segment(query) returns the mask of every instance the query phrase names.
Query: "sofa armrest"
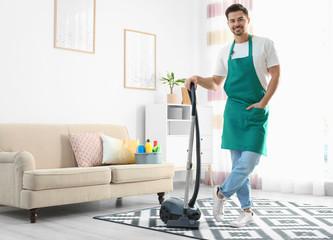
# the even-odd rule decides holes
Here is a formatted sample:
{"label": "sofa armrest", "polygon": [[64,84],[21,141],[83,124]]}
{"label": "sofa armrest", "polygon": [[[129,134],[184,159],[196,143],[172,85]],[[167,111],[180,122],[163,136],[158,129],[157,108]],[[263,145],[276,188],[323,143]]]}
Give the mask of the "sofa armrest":
{"label": "sofa armrest", "polygon": [[25,171],[35,169],[35,161],[33,156],[31,153],[24,151],[18,152],[0,152],[0,204],[5,205],[11,206],[20,207],[20,194],[23,187],[23,175]]}

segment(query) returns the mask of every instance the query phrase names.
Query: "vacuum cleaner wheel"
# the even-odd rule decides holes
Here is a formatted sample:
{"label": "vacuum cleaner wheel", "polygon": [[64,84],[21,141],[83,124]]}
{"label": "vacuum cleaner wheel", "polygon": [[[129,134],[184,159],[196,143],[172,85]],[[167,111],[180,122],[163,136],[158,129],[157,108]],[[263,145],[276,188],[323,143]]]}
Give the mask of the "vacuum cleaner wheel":
{"label": "vacuum cleaner wheel", "polygon": [[161,206],[160,211],[160,218],[164,223],[168,223],[166,222],[171,219],[171,213],[168,207],[164,206]]}

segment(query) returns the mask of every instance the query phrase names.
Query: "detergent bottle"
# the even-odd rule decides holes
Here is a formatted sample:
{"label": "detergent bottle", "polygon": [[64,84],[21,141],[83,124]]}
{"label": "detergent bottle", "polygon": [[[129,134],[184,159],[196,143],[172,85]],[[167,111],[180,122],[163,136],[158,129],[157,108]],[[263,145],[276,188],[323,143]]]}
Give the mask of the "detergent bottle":
{"label": "detergent bottle", "polygon": [[147,139],[147,143],[145,144],[146,152],[147,153],[153,152],[152,151],[152,149],[153,147],[149,139]]}

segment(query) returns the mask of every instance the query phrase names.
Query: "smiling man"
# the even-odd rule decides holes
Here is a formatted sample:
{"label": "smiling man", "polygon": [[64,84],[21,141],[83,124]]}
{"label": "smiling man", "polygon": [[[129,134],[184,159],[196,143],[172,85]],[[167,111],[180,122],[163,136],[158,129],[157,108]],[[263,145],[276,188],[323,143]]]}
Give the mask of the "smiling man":
{"label": "smiling man", "polygon": [[266,148],[267,125],[269,112],[268,103],[275,92],[279,82],[280,70],[279,61],[272,41],[267,38],[256,36],[251,36],[248,32],[248,26],[250,22],[247,9],[242,4],[232,4],[225,12],[229,27],[234,36],[234,41],[222,48],[218,56],[215,73],[212,77],[207,77],[193,76],[185,80],[185,85],[189,90],[191,81],[197,88],[197,84],[205,88],[212,90],[216,90],[220,88],[224,85],[224,89],[228,97],[224,112],[222,143],[221,148],[230,150],[232,165],[232,171],[222,185],[215,188],[213,192],[214,203],[213,210],[214,218],[218,221],[223,221],[226,202],[232,195],[236,193],[243,211],[239,217],[229,224],[233,227],[243,227],[255,222],[252,211],[251,188],[249,176],[257,165],[258,165],[261,155],[267,155]]}

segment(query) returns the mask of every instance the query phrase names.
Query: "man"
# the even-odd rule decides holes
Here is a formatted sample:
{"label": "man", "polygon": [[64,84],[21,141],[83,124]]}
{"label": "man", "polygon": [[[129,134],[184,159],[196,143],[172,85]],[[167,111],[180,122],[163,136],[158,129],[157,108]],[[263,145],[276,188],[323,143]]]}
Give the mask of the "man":
{"label": "man", "polygon": [[236,193],[241,205],[243,211],[238,218],[229,225],[233,227],[244,227],[254,222],[253,213],[251,210],[252,202],[250,194],[251,189],[249,177],[258,163],[261,155],[266,155],[266,141],[268,114],[269,114],[268,103],[278,87],[280,71],[279,61],[274,48],[273,42],[269,39],[256,36],[251,36],[248,32],[248,26],[250,22],[247,9],[242,4],[233,4],[225,12],[229,27],[234,36],[234,41],[222,48],[218,58],[215,72],[213,76],[205,78],[198,76],[193,76],[185,80],[185,85],[189,90],[191,81],[197,88],[197,84],[203,87],[212,90],[217,90],[224,84],[224,89],[228,97],[224,113],[224,119],[222,139],[222,148],[230,150],[232,165],[232,170],[230,174],[223,183],[214,190],[214,203],[213,210],[214,218],[218,221],[223,221],[226,200]]}

